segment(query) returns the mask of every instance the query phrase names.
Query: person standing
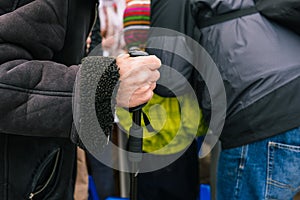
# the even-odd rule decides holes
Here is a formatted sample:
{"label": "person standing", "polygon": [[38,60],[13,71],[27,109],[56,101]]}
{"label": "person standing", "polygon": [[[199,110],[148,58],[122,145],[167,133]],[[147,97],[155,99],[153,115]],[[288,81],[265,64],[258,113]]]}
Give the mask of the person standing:
{"label": "person standing", "polygon": [[123,22],[122,24],[124,10],[125,8],[125,0],[99,0],[100,5],[99,6],[100,29],[102,38],[103,56],[115,56],[121,54],[119,53],[124,53],[123,48],[124,50],[123,27]]}
{"label": "person standing", "polygon": [[[0,2],[0,121],[0,199],[6,200],[25,199],[43,199],[66,200],[73,199],[73,195],[76,172],[76,144],[80,145],[80,140],[72,124],[73,120],[72,111],[72,94],[76,74],[80,67],[80,63],[85,51],[85,40],[90,30],[95,13],[95,1],[25,0],[12,0]],[[104,87],[98,87],[107,91],[106,99],[111,103],[112,91],[120,77],[122,81],[119,86],[116,102],[122,106],[132,107],[146,102],[152,97],[156,79],[160,78],[157,69],[160,65],[160,61],[154,56],[131,58],[127,54],[116,58],[110,58],[96,57],[99,69],[103,68],[113,76],[103,82]],[[104,118],[113,119],[113,113],[108,113]],[[107,119],[105,126],[111,127],[110,121]],[[149,79],[153,81],[151,85],[147,84]],[[135,62],[135,69],[131,66]]]}
{"label": "person standing", "polygon": [[[227,99],[227,113],[223,130],[220,138],[222,146],[218,165],[217,180],[217,199],[292,199],[300,187],[300,136],[300,108],[299,104],[300,96],[300,82],[300,59],[298,55],[300,48],[300,36],[285,27],[280,25],[257,12],[253,12],[245,16],[232,19],[222,23],[218,23],[202,28],[200,23],[213,17],[237,10],[241,10],[253,7],[256,1],[251,0],[239,1],[220,1],[192,0],[193,14],[201,29],[199,42],[210,55],[218,67],[224,83]],[[211,109],[209,104],[202,104],[204,110],[208,111]],[[210,101],[208,96],[202,95],[202,102]]]}
{"label": "person standing", "polygon": [[[143,152],[159,160],[163,160],[178,155],[178,158],[168,165],[153,171],[138,174],[138,185],[137,194],[139,200],[168,200],[175,199],[182,200],[191,199],[196,199],[199,194],[197,143],[194,139],[197,135],[206,133],[207,128],[204,122],[200,112],[196,112],[198,104],[187,89],[175,96],[164,92],[158,94],[156,92],[151,100],[143,108],[142,126],[148,126],[143,121],[147,117],[153,130],[146,128],[143,129]],[[167,5],[162,6],[164,1],[136,0],[128,0],[124,15],[124,37],[127,49],[134,48],[142,49],[161,58],[163,65],[175,66],[184,68],[188,65],[181,59],[170,54],[170,52],[161,52],[161,49],[149,49],[147,45],[152,26],[168,26],[177,23],[177,19],[185,16],[177,15],[177,10],[172,10],[172,13],[176,14],[176,18],[165,20],[162,15],[171,15],[164,12],[164,8],[172,8]],[[121,129],[128,132],[131,125],[129,118],[122,109],[117,109],[117,114],[120,121]],[[153,166],[158,165],[150,160],[146,166]],[[165,75],[164,80],[172,82],[171,78]],[[161,45],[170,45],[159,40]],[[178,5],[182,5],[181,1],[177,1]],[[162,88],[158,84],[156,90]]]}

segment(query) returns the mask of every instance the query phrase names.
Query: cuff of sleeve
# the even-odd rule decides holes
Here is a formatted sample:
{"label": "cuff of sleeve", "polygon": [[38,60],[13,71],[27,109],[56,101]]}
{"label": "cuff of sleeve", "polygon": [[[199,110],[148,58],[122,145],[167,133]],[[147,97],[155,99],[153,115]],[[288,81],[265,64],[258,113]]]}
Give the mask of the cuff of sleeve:
{"label": "cuff of sleeve", "polygon": [[116,60],[114,59],[110,64],[109,66],[105,67],[104,72],[99,81],[97,87],[96,91],[95,100],[96,115],[101,128],[104,131],[105,135],[110,135],[112,131],[114,121],[114,117],[116,104],[116,96],[119,86],[119,80],[120,76],[118,67],[116,64]]}
{"label": "cuff of sleeve", "polygon": [[[78,84],[76,88],[78,87],[75,99],[77,99],[74,104],[75,112],[74,124],[76,125],[75,131],[72,131],[71,136],[72,141],[80,147],[85,149],[82,141],[91,143],[93,146],[95,141],[100,141],[99,145],[106,143],[107,136],[111,134],[113,126],[116,101],[116,94],[118,90],[119,84],[118,84],[120,75],[118,67],[114,58],[97,56],[90,56],[83,59],[79,75]],[[105,135],[99,132],[99,126]]]}

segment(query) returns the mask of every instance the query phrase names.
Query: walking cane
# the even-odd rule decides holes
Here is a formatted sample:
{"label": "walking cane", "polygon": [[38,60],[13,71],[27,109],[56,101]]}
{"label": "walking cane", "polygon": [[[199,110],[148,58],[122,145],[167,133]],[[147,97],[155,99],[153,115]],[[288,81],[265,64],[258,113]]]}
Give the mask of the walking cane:
{"label": "walking cane", "polygon": [[[128,147],[129,155],[128,153],[128,158],[131,163],[132,170],[130,174],[130,200],[137,200],[137,185],[138,165],[139,163],[142,159],[142,152],[143,134],[143,130],[141,126],[141,120],[142,108],[146,103],[133,108],[128,109],[131,113],[132,111],[132,125],[129,131]],[[141,56],[148,56],[148,53],[134,49],[129,51],[129,55],[132,57]]]}

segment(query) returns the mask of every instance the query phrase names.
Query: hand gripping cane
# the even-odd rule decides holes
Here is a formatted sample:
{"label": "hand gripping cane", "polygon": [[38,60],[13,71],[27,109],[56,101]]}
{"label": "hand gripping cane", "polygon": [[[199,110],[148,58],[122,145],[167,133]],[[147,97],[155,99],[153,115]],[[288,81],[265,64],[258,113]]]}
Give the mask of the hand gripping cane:
{"label": "hand gripping cane", "polygon": [[[143,134],[143,130],[141,126],[141,121],[142,107],[147,103],[140,105],[129,109],[130,112],[132,112],[132,125],[129,131],[128,147],[129,155],[128,153],[128,158],[131,163],[132,171],[130,175],[130,200],[137,200],[137,182],[138,168],[138,164],[142,159],[142,154]],[[149,54],[143,51],[133,50],[129,51],[129,53],[130,57],[142,56],[148,56]]]}

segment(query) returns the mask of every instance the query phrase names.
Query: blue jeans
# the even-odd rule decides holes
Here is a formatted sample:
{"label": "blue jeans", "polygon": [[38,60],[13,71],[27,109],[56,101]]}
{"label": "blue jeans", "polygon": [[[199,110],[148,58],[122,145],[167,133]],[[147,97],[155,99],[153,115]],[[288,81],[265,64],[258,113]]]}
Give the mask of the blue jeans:
{"label": "blue jeans", "polygon": [[246,200],[260,200],[264,199],[273,200],[291,200],[296,193],[300,190],[300,127],[267,139],[236,148],[221,150],[218,166],[217,179],[217,200],[233,200],[237,199]]}

